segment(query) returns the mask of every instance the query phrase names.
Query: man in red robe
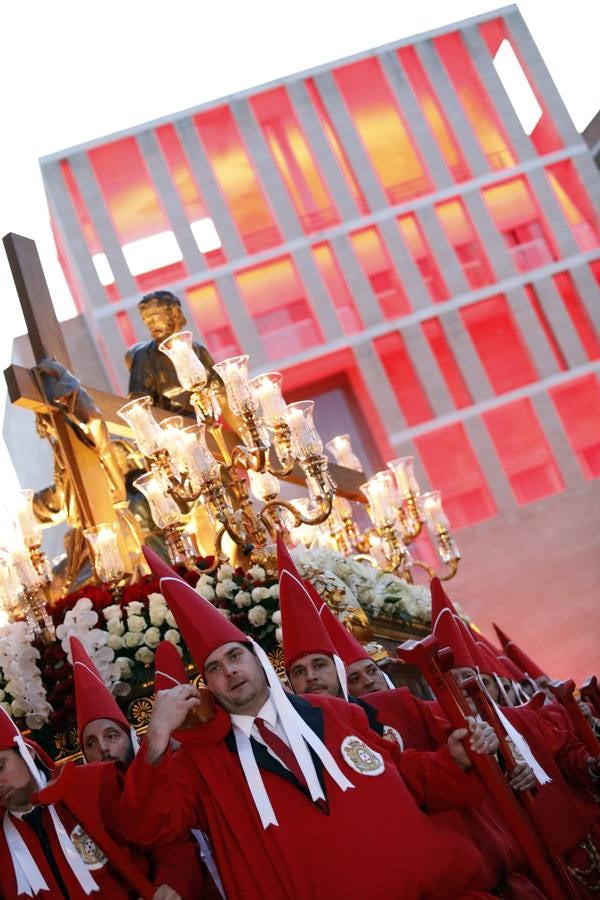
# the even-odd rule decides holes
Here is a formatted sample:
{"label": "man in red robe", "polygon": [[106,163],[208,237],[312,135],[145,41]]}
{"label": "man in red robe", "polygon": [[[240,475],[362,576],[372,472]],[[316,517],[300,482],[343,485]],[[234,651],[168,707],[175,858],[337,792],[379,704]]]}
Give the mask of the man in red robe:
{"label": "man in red robe", "polygon": [[[118,763],[121,770],[126,770],[139,750],[137,735],[103,681],[97,669],[77,637],[70,636],[70,644],[73,672],[78,736],[84,760],[89,763]],[[151,854],[141,854],[131,847],[131,852],[136,858],[138,864],[145,874],[151,874],[156,890],[153,900],[194,900],[198,895],[198,884],[202,882],[202,873],[195,841],[190,836],[175,844],[160,843],[153,847]],[[119,841],[123,843],[116,817],[105,823]]]}
{"label": "man in red robe", "polygon": [[[304,900],[308,897],[386,900],[477,896],[481,862],[479,855],[465,840],[435,825],[419,809],[394,763],[395,747],[372,733],[362,710],[331,697],[301,698],[286,694],[262,650],[195,591],[167,570],[160,586],[215,703],[211,719],[201,726],[177,733],[182,747],[170,757],[169,737],[203,701],[195,688],[186,685],[159,693],[144,745],[128,771],[124,801],[129,812],[130,838],[144,843],[203,824],[208,827],[228,900]],[[369,865],[351,866],[344,836],[360,821],[375,822],[378,812],[393,809],[393,820],[371,829],[364,852]],[[166,568],[148,553],[149,562],[158,575]]]}

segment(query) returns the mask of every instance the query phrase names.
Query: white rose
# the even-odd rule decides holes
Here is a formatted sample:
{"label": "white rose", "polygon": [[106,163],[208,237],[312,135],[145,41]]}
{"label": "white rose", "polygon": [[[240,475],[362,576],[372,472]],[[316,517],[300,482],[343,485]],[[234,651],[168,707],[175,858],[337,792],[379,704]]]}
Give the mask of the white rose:
{"label": "white rose", "polygon": [[231,592],[229,588],[229,582],[224,583],[220,582],[216,585],[215,592],[212,594],[216,593],[217,597],[222,598],[229,597]]}
{"label": "white rose", "polygon": [[160,642],[160,630],[156,627],[150,627],[145,631],[144,636],[144,642],[148,647],[153,648],[157,647]]}
{"label": "white rose", "polygon": [[275,632],[275,637],[277,641],[280,645],[283,644],[283,632],[281,627],[278,627]]}
{"label": "white rose", "polygon": [[120,678],[123,680],[127,680],[131,679],[133,664],[131,660],[127,657],[119,657],[115,660],[120,669]]}
{"label": "white rose", "polygon": [[180,643],[181,637],[179,632],[175,629],[170,629],[166,631],[164,636],[166,640],[176,645]]}
{"label": "white rose", "polygon": [[107,629],[110,635],[119,636],[123,635],[125,631],[125,627],[123,623],[120,619],[116,618],[110,618],[107,623]]}
{"label": "white rose", "polygon": [[281,613],[279,610],[275,610],[277,611],[273,612],[271,618],[273,623],[278,626],[281,625]]}
{"label": "white rose", "polygon": [[146,626],[146,620],[140,615],[134,614],[129,616],[127,622],[128,631],[133,632],[140,632],[145,630]]}
{"label": "white rose", "polygon": [[203,572],[198,580],[196,587],[199,585],[206,585],[213,586],[215,582],[214,577]]}
{"label": "white rose", "polygon": [[226,563],[219,568],[217,573],[217,577],[218,581],[225,581],[231,578],[234,572],[234,570],[232,566]]}
{"label": "white rose", "polygon": [[267,621],[268,617],[266,609],[262,605],[257,605],[250,609],[248,616],[249,622],[256,627],[263,626]]}
{"label": "white rose", "polygon": [[144,608],[144,604],[139,601],[130,601],[127,605],[128,616],[130,617],[133,615],[140,615]]}
{"label": "white rose", "polygon": [[154,592],[148,595],[148,602],[150,607],[157,606],[166,606],[166,601],[162,594]]}
{"label": "white rose", "polygon": [[150,621],[153,626],[159,626],[163,624],[165,620],[166,612],[166,608],[162,608],[158,606],[151,606],[149,615]]}
{"label": "white rose", "polygon": [[177,628],[177,623],[175,618],[173,614],[170,610],[168,610],[165,616],[165,620],[168,625],[172,628]]}
{"label": "white rose", "polygon": [[124,640],[125,647],[130,648],[137,647],[141,645],[143,639],[141,634],[138,632],[127,632],[124,636],[123,640]]}
{"label": "white rose", "polygon": [[234,601],[237,607],[241,608],[250,606],[252,601],[250,593],[244,591],[240,591],[235,595]]}
{"label": "white rose", "polygon": [[272,598],[277,599],[279,598],[279,584],[275,584],[269,589],[269,593]]}
{"label": "white rose", "polygon": [[[215,597],[215,590],[208,584],[203,584],[196,588],[197,592],[208,601],[212,601]],[[217,587],[217,589],[221,587],[220,583]],[[168,614],[167,616],[167,622],[168,620]]]}
{"label": "white rose", "polygon": [[107,643],[108,647],[115,651],[121,649],[125,646],[122,637],[116,634],[109,634],[107,639]]}
{"label": "white rose", "polygon": [[114,604],[107,607],[103,610],[103,616],[107,622],[113,619],[122,619],[122,609],[118,604]]}
{"label": "white rose", "polygon": [[270,596],[270,590],[263,587],[255,587],[251,593],[252,601],[255,603],[260,603],[264,599]]}
{"label": "white rose", "polygon": [[73,609],[78,613],[81,611],[88,611],[93,608],[93,604],[91,600],[86,597],[81,597],[76,603]]}
{"label": "white rose", "polygon": [[147,647],[141,647],[135,654],[135,659],[145,665],[150,665],[154,660],[155,653]]}
{"label": "white rose", "polygon": [[255,565],[248,570],[248,574],[253,580],[258,581],[264,581],[266,576],[266,572],[261,566]]}
{"label": "white rose", "polygon": [[11,708],[11,712],[14,717],[19,717],[24,715],[33,711],[31,704],[26,701],[26,700],[22,698],[13,700],[10,707]]}

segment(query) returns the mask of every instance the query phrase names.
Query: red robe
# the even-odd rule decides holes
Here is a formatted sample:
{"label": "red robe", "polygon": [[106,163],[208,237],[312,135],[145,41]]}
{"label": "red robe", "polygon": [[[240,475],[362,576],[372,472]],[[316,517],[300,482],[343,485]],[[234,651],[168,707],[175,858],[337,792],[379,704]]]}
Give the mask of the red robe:
{"label": "red robe", "polygon": [[[543,896],[526,875],[527,863],[521,850],[499,814],[492,798],[486,794],[480,802],[462,810],[437,814],[436,818],[468,839],[479,849],[485,864],[485,887],[490,891],[500,886],[503,896],[515,900],[540,900]],[[433,714],[429,704],[417,699],[406,687],[365,695],[360,699],[376,713],[376,721],[383,725],[391,726],[399,732],[406,747],[422,750],[434,750],[446,744],[448,733],[447,723],[442,721]]]}
{"label": "red robe", "polygon": [[[167,840],[198,825],[207,825],[228,900],[322,900],[336,896],[348,900],[417,900],[483,896],[476,891],[482,881],[479,853],[456,834],[437,826],[419,809],[392,758],[400,754],[392,744],[379,738],[369,729],[364,711],[339,699],[311,696],[310,700],[290,696],[290,702],[321,738],[355,788],[342,792],[319,765],[329,812],[322,812],[302,791],[293,777],[256,744],[254,753],[280,825],[263,829],[235,750],[230,717],[220,709],[213,721],[181,736],[182,746],[175,756],[167,754],[156,767],[148,764],[143,747],[128,771],[123,801],[129,812],[127,838],[145,845],[160,836]],[[422,754],[408,754],[403,762],[405,775],[426,806],[457,802],[455,764],[442,756],[430,767]],[[378,755],[377,774],[365,775],[351,767],[342,753],[342,742],[352,735]],[[360,864],[353,866],[347,840],[355,827],[361,830]]]}

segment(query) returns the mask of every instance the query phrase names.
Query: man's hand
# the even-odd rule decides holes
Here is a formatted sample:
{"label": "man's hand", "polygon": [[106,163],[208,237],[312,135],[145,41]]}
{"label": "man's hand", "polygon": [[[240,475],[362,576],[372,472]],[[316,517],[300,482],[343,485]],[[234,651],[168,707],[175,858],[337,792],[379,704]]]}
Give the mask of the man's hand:
{"label": "man's hand", "polygon": [[537,784],[535,776],[530,766],[524,762],[520,762],[512,772],[509,779],[510,785],[514,791],[522,791],[533,790]]}
{"label": "man's hand", "polygon": [[187,717],[193,710],[196,715],[201,706],[200,695],[197,689],[192,685],[186,684],[162,691],[157,694],[145,741],[147,749],[148,762],[157,763],[165,752],[169,743],[171,732],[181,726]]}
{"label": "man's hand", "polygon": [[467,718],[468,728],[458,729],[451,733],[448,739],[448,749],[453,759],[462,770],[466,771],[472,766],[462,741],[471,733],[470,742],[470,747],[476,754],[487,755],[495,753],[498,748],[498,740],[494,730],[488,723],[478,721],[472,717]]}
{"label": "man's hand", "polygon": [[159,886],[153,895],[152,900],[182,900],[181,896],[173,889],[164,883],[163,885]]}

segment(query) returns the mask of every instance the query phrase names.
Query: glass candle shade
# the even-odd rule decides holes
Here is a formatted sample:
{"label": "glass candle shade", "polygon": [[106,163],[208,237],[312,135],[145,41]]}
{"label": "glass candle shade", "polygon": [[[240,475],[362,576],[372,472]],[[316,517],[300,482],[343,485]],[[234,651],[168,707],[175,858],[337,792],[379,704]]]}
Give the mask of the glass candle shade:
{"label": "glass candle shade", "polygon": [[159,426],[164,433],[164,447],[168,452],[170,461],[175,471],[180,473],[186,470],[186,455],[190,440],[185,434],[183,428],[183,417],[176,415],[167,418],[162,421]]}
{"label": "glass candle shade", "polygon": [[333,507],[342,520],[351,520],[353,516],[352,508],[350,502],[342,496],[336,495],[333,501]]}
{"label": "glass candle shade", "polygon": [[220,479],[220,466],[218,462],[213,456],[206,443],[206,430],[204,425],[195,425],[184,429],[182,434],[185,442],[185,450],[186,468],[193,490],[199,490],[202,484],[211,481]]}
{"label": "glass candle shade", "polygon": [[144,494],[148,502],[153,520],[160,529],[166,529],[179,523],[181,519],[181,511],[176,501],[167,491],[164,481],[152,472],[141,476],[134,481],[133,485]]}
{"label": "glass candle shade", "polygon": [[103,582],[109,583],[120,580],[125,573],[125,567],[119,551],[119,529],[117,523],[103,523],[83,531],[90,548],[95,571],[98,578]]}
{"label": "glass candle shade", "polygon": [[284,422],[286,418],[287,406],[281,392],[282,374],[274,372],[260,375],[250,381],[250,385],[257,400],[260,404],[263,418],[268,426],[273,427]]}
{"label": "glass candle shade", "polygon": [[375,527],[380,528],[396,524],[398,515],[396,503],[397,495],[397,490],[391,471],[382,471],[372,476],[366,483],[360,486],[361,491],[368,501],[368,512]]}
{"label": "glass candle shade", "polygon": [[441,493],[437,491],[423,493],[419,500],[419,505],[424,518],[430,529],[436,534],[441,531],[449,531],[449,522],[442,508]]}
{"label": "glass candle shade", "polygon": [[44,583],[44,576],[38,572],[32,562],[28,548],[23,544],[14,548],[11,553],[11,562],[19,582],[26,589],[32,591],[39,589]]}
{"label": "glass candle shade", "polygon": [[173,334],[161,342],[158,349],[166,355],[172,362],[181,386],[188,392],[200,389],[206,385],[208,378],[208,371],[196,354],[193,344],[193,335],[189,330]]}
{"label": "glass candle shade", "polygon": [[21,586],[9,553],[2,553],[0,556],[0,607],[9,614],[18,604],[18,596],[21,589]]}
{"label": "glass candle shade", "polygon": [[353,451],[349,434],[337,435],[325,444],[326,449],[330,452],[337,464],[358,471],[362,471],[362,464],[356,455]]}
{"label": "glass candle shade", "polygon": [[403,498],[416,497],[420,494],[420,489],[413,470],[413,457],[410,456],[402,458],[397,458],[387,463],[388,468],[393,472],[397,486]]}
{"label": "glass candle shade", "polygon": [[165,433],[160,427],[154,418],[151,411],[152,405],[152,399],[149,395],[130,401],[118,410],[117,414],[131,427],[136,441],[141,452],[147,457],[152,457],[165,446]]}
{"label": "glass candle shade", "polygon": [[248,362],[249,358],[246,354],[235,357],[229,358],[215,365],[214,368],[222,378],[226,391],[228,403],[234,415],[240,415],[249,410],[255,411],[258,407],[258,401],[248,379]]}
{"label": "glass candle shade", "polygon": [[267,472],[259,472],[249,469],[248,474],[251,492],[256,499],[262,502],[278,497],[280,492],[280,486],[278,478]]}
{"label": "glass candle shade", "polygon": [[290,430],[293,455],[300,459],[321,455],[323,448],[323,443],[313,421],[314,401],[300,401],[287,406],[286,420]]}
{"label": "glass candle shade", "polygon": [[36,518],[33,508],[34,491],[30,489],[18,491],[15,497],[14,506],[15,518],[27,547],[38,546],[41,544],[42,536],[42,530],[40,522]]}

